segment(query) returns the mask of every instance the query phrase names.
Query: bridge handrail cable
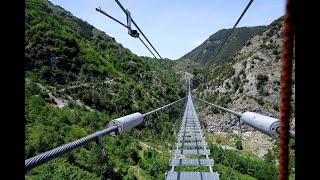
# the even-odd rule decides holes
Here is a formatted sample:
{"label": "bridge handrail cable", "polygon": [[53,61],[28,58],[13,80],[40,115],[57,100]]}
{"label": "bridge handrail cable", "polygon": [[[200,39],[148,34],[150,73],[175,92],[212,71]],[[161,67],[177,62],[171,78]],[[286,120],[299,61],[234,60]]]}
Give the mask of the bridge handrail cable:
{"label": "bridge handrail cable", "polygon": [[[48,151],[38,155],[25,160],[25,171],[27,171],[46,162],[66,153],[70,151],[85,145],[89,143],[90,142],[95,141],[99,144],[98,139],[107,134],[113,133],[116,134],[120,134],[123,132],[127,131],[134,127],[143,122],[142,120],[146,117],[154,113],[158,112],[167,108],[181,101],[187,97],[184,97],[174,102],[161,107],[146,113],[142,115],[141,113],[135,113],[110,121],[110,122],[114,121],[118,122],[111,125],[109,123],[109,127],[103,130],[99,131],[87,136],[69,143]],[[117,131],[122,130],[121,132]]]}
{"label": "bridge handrail cable", "polygon": [[242,113],[231,110],[220,106],[214,104],[198,98],[193,96],[195,98],[198,100],[199,100],[205,103],[215,107],[221,110],[229,113],[234,115],[238,117],[241,117],[242,115]]}
{"label": "bridge handrail cable", "polygon": [[[225,112],[227,112],[236,116],[240,118],[243,122],[257,130],[264,133],[273,138],[278,139],[280,138],[280,133],[281,129],[280,124],[280,120],[272,117],[267,116],[252,112],[247,112],[243,113],[234,111],[214,104],[198,98],[193,96],[191,96],[197,100],[198,100]],[[289,135],[291,138],[295,138],[295,131],[291,130],[289,130]]]}

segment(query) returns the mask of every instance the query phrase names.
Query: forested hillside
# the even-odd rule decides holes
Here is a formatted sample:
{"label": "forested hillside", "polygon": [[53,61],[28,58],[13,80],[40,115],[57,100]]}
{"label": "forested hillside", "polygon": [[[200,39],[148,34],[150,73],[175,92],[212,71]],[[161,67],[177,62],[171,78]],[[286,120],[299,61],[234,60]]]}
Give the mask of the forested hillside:
{"label": "forested hillside", "polygon": [[[69,142],[106,128],[111,119],[137,112],[144,113],[184,97],[186,91],[185,86],[179,83],[180,77],[172,70],[173,62],[167,59],[160,61],[147,57],[139,57],[120,44],[113,38],[84,21],[75,17],[69,12],[45,0],[26,0],[25,15],[25,155],[26,159]],[[160,154],[155,154],[140,144],[152,145],[160,149],[159,131],[153,132],[144,125],[119,137],[108,136],[103,139],[109,162],[105,162],[97,145],[92,143],[83,148],[78,149],[27,172],[26,179],[104,179],[111,176],[115,179],[163,179],[164,175],[163,171],[169,155],[165,152],[165,159],[160,158]],[[164,125],[163,131],[166,138],[167,148],[173,140],[171,129],[173,125],[165,115],[160,119]]]}

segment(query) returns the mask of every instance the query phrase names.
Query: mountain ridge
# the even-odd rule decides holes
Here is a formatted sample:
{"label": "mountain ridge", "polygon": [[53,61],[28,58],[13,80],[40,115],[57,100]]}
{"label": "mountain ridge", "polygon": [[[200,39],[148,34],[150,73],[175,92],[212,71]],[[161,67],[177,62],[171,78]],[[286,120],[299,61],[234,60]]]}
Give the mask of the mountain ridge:
{"label": "mountain ridge", "polygon": [[205,65],[209,64],[211,65],[217,63],[217,64],[225,62],[227,58],[240,49],[244,44],[247,40],[256,35],[261,33],[265,30],[266,26],[253,26],[249,27],[243,27],[235,28],[231,35],[225,44],[222,50],[216,57],[214,61],[212,59],[221,45],[227,35],[232,29],[222,29],[216,32],[210,36],[201,44],[177,60],[190,59],[194,61]]}

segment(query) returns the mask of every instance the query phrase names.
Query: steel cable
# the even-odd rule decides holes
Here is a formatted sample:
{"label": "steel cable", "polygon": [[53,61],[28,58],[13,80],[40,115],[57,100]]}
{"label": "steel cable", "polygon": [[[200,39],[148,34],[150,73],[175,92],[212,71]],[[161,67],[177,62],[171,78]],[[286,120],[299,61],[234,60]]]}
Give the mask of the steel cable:
{"label": "steel cable", "polygon": [[242,13],[240,17],[239,17],[237,21],[233,27],[231,31],[230,30],[223,42],[220,47],[217,51],[217,52],[212,59],[212,61],[214,60],[217,55],[221,50],[224,45],[231,34],[235,28],[242,18],[244,14],[245,14],[247,10],[250,6],[252,4],[253,0],[250,0],[250,1],[243,12]]}
{"label": "steel cable", "polygon": [[[147,41],[153,49],[158,55],[160,58],[161,60],[162,58],[155,48],[153,46],[146,36],[144,34],[137,24],[135,22],[132,17],[131,20],[133,24],[134,24],[139,31]],[[127,16],[127,11],[125,9],[119,1],[120,0],[115,0],[116,2],[124,12]]]}

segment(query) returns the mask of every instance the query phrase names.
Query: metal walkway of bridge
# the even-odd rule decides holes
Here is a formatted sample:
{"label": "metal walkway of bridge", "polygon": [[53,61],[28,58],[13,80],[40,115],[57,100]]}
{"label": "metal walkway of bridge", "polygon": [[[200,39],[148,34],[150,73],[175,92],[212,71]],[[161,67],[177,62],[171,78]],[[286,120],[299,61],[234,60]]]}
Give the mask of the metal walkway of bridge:
{"label": "metal walkway of bridge", "polygon": [[[186,179],[195,180],[199,179],[204,180],[208,179],[215,180],[219,180],[219,175],[217,172],[213,172],[214,160],[209,158],[211,152],[207,149],[208,143],[205,138],[193,104],[193,98],[200,102],[204,103],[224,112],[231,114],[239,118],[239,126],[241,121],[255,129],[275,139],[279,139],[280,120],[278,119],[252,112],[237,112],[217,105],[195,97],[191,97],[190,82],[189,78],[189,90],[187,96],[176,101],[143,114],[136,112],[110,121],[107,128],[93,133],[84,137],[29,158],[25,160],[25,172],[44,163],[80,147],[84,146],[89,143],[94,142],[98,144],[104,158],[107,159],[107,154],[104,148],[102,137],[108,134],[111,134],[115,136],[120,135],[126,132],[140,124],[149,120],[148,117],[153,114],[157,114],[157,112],[161,112],[175,105],[180,104],[179,109],[186,99],[187,99],[186,107],[183,115],[180,129],[177,134],[176,149],[172,150],[173,158],[168,162],[171,167],[171,170],[166,172],[165,175],[167,180],[179,180]],[[187,172],[182,170],[179,173],[180,166],[191,166],[189,169],[197,168],[197,166],[202,167],[201,171],[207,167],[210,169],[206,172]],[[295,131],[288,131],[291,138],[295,137]]]}
{"label": "metal walkway of bridge", "polygon": [[[186,106],[182,120],[181,126],[177,137],[176,149],[172,151],[174,158],[170,160],[171,171],[166,173],[166,180],[219,180],[219,174],[212,171],[212,166],[214,166],[214,160],[209,158],[210,150],[206,150],[207,144],[205,140],[204,134],[202,131],[194,106],[191,96],[190,86],[189,89],[189,93]],[[173,170],[177,166],[208,166],[208,172],[178,172]],[[188,155],[204,156],[204,158],[200,158],[190,159]],[[182,155],[187,158],[178,158],[179,155]]]}

